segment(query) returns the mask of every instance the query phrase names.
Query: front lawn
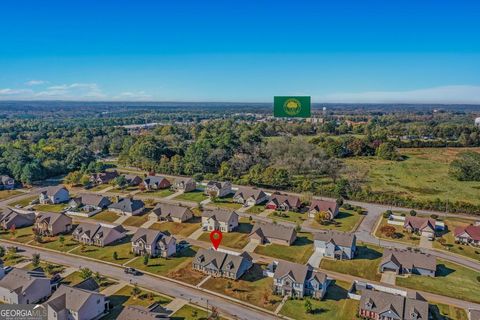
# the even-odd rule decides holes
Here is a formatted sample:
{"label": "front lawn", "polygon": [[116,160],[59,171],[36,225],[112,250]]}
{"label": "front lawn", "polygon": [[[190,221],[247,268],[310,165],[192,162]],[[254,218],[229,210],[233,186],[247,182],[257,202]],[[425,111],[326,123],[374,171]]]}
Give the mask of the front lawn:
{"label": "front lawn", "polygon": [[[248,222],[240,222],[237,230],[233,232],[223,233],[222,234],[221,246],[228,247],[236,249],[241,249],[245,247],[249,241],[249,236],[248,236],[254,226]],[[198,240],[210,242],[210,232],[205,232],[200,236]]]}
{"label": "front lawn", "polygon": [[163,198],[171,195],[175,192],[169,189],[163,189],[161,190],[145,191],[143,194],[150,196],[157,197],[159,197]]}
{"label": "front lawn", "polygon": [[312,313],[307,313],[305,310],[305,299],[287,300],[279,313],[294,319],[303,319],[308,320],[323,319],[328,320],[332,319],[341,320],[347,320],[354,319],[358,311],[359,301],[354,300],[347,297],[348,290],[351,284],[346,282],[337,281],[331,283],[327,290],[327,294],[322,301],[309,298],[312,305]]}
{"label": "front lawn", "polygon": [[174,235],[179,235],[185,237],[187,237],[202,226],[200,222],[202,220],[198,217],[193,217],[192,219],[186,222],[181,223],[173,222],[169,222],[155,223],[148,228],[164,232]]}
{"label": "front lawn", "polygon": [[382,248],[371,245],[359,244],[357,247],[357,256],[351,260],[334,260],[327,258],[323,258],[319,267],[322,269],[333,271],[376,281],[380,280],[381,276],[379,273],[379,265],[381,261],[383,252]]}
{"label": "front lawn", "polygon": [[17,242],[22,243],[27,243],[32,240],[34,239],[33,230],[32,232],[32,227],[25,227],[23,228],[15,229],[12,236],[12,230],[0,231],[0,239],[8,240]]}
{"label": "front lawn", "polygon": [[63,203],[59,204],[39,204],[34,206],[34,208],[36,211],[45,212],[52,212],[59,213],[65,211],[65,210],[68,205],[69,204]]}
{"label": "front lawn", "polygon": [[17,195],[21,194],[23,193],[17,190],[0,190],[0,200],[4,200]]}
{"label": "front lawn", "polygon": [[124,225],[138,227],[139,227],[148,221],[148,214],[145,214],[137,216],[132,216],[128,218],[121,224]]}
{"label": "front lawn", "polygon": [[290,261],[302,264],[305,264],[313,253],[314,250],[313,245],[313,236],[309,233],[305,233],[301,232],[297,234],[297,238],[295,242],[290,246],[286,246],[277,244],[261,245],[257,246],[254,252],[259,254]]}
{"label": "front lawn", "polygon": [[224,278],[211,278],[202,285],[203,288],[231,297],[247,302],[272,311],[275,310],[278,305],[281,301],[282,297],[274,295],[272,291],[273,283],[273,278],[263,276],[261,266],[255,263],[252,268],[245,273],[239,280],[232,280]]}
{"label": "front lawn", "polygon": [[8,204],[8,205],[13,207],[17,206],[24,207],[29,205],[33,200],[37,200],[39,198],[38,194],[37,196],[31,196],[26,198],[20,199],[22,200],[13,201],[9,203]]}
{"label": "front lawn", "polygon": [[[29,270],[30,271],[35,269],[40,268],[45,272],[52,275],[54,274],[63,272],[66,268],[65,266],[41,261],[39,265],[35,267],[32,262],[26,265],[21,269]],[[50,267],[50,269],[49,273],[45,271],[49,269]]]}
{"label": "front lawn", "polygon": [[[60,283],[71,286],[74,286],[80,283],[84,280],[81,275],[81,271],[75,271],[62,279]],[[99,291],[101,291],[110,286],[117,284],[117,282],[113,280],[103,276],[100,276],[100,279],[93,279],[96,281],[99,286]]]}
{"label": "front lawn", "polygon": [[99,184],[101,185],[97,185],[87,190],[88,191],[95,191],[93,192],[101,191],[105,189],[110,187],[110,185],[106,184]]}
{"label": "front lawn", "polygon": [[471,302],[480,303],[480,295],[477,293],[480,285],[480,272],[477,272],[465,267],[439,259],[437,259],[437,272],[435,278],[425,276],[413,275],[406,277],[397,277],[396,283],[397,285],[409,288],[433,293]]}
{"label": "front lawn", "polygon": [[242,207],[242,204],[241,204],[234,202],[233,201],[233,194],[229,194],[228,196],[220,198],[216,198],[215,201],[212,201],[211,204],[213,206],[224,208],[232,210],[236,210]]}
{"label": "front lawn", "polygon": [[[106,261],[118,264],[122,264],[135,257],[131,251],[131,241],[130,243],[131,236],[127,236],[120,241],[116,243],[104,247],[90,246],[84,246],[80,245],[70,253],[88,257],[99,260]],[[117,252],[117,260],[113,259],[114,252]]]}
{"label": "front lawn", "polygon": [[14,266],[19,263],[23,262],[27,260],[27,258],[23,256],[16,253],[8,253],[8,250],[4,257],[2,257],[4,267],[5,266]]}
{"label": "front lawn", "polygon": [[364,215],[360,214],[353,210],[339,209],[341,210],[332,222],[328,221],[327,220],[326,224],[320,224],[314,220],[312,223],[312,227],[315,227],[321,229],[333,230],[345,232],[351,232],[357,227],[360,222],[364,217]]}
{"label": "front lawn", "polygon": [[[382,217],[381,216],[381,221],[375,233],[376,237],[386,240],[391,240],[403,242],[410,245],[418,246],[420,242],[420,236],[409,232],[405,231],[402,225],[396,225],[388,224],[388,220]],[[382,231],[382,227],[386,227],[384,226],[389,226],[395,229],[394,235],[391,237],[386,236]]]}
{"label": "front lawn", "polygon": [[112,223],[118,219],[119,217],[120,216],[116,213],[112,211],[106,210],[107,211],[103,211],[89,218],[91,218],[91,219],[103,221]]}
{"label": "front lawn", "polygon": [[467,314],[465,310],[454,306],[437,303],[438,304],[430,304],[429,306],[430,314],[433,320],[468,320]]}
{"label": "front lawn", "polygon": [[259,214],[266,210],[264,205],[255,205],[251,207],[246,211],[246,213],[253,214]]}
{"label": "front lawn", "polygon": [[[188,305],[185,305],[172,315],[171,315],[170,319],[173,320],[207,320],[208,314],[205,310],[197,308],[187,304]],[[220,320],[224,320],[226,318],[220,317]]]}
{"label": "front lawn", "polygon": [[71,235],[64,235],[64,240],[63,245],[60,241],[60,236],[48,237],[44,237],[42,242],[41,243],[33,242],[32,245],[58,251],[65,252],[70,250],[80,245],[79,244],[79,243],[73,240]]}
{"label": "front lawn", "polygon": [[197,189],[196,190],[189,192],[183,193],[179,195],[174,198],[176,200],[182,200],[195,202],[199,203],[203,201],[204,200],[208,199],[208,196],[204,195],[203,190]]}
{"label": "front lawn", "polygon": [[[473,221],[459,219],[455,218],[447,218],[444,222],[448,228],[442,236],[441,238],[437,237],[433,243],[433,247],[437,249],[445,250],[451,252],[468,257],[473,259],[480,260],[480,248],[468,245],[456,244],[455,242],[454,231],[456,227],[464,227],[469,225]],[[444,238],[445,244],[443,245],[438,241]]]}
{"label": "front lawn", "polygon": [[308,218],[307,213],[302,213],[291,211],[272,211],[274,212],[270,213],[268,217],[274,220],[285,221],[292,222],[296,224],[300,224],[300,225]]}

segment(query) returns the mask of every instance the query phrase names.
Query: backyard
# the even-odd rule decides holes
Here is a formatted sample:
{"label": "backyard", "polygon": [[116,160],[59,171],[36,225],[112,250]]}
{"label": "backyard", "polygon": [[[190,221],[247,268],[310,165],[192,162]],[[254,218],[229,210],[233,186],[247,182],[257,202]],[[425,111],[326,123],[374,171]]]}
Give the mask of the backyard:
{"label": "backyard", "polygon": [[204,189],[197,189],[195,190],[190,192],[186,192],[179,195],[174,198],[176,200],[182,200],[200,203],[201,202],[204,200],[208,199],[208,196],[204,195],[203,190]]}
{"label": "backyard", "polygon": [[200,223],[201,219],[198,217],[193,217],[192,219],[186,222],[181,223],[173,222],[167,222],[155,223],[148,228],[164,232],[167,232],[172,235],[179,235],[185,237],[187,237],[200,227]]}
{"label": "backyard", "polygon": [[91,217],[91,219],[103,221],[112,223],[112,222],[116,221],[119,217],[120,216],[116,213],[112,211],[106,210],[107,211],[103,211]]}
{"label": "backyard", "polygon": [[257,246],[254,252],[258,254],[286,260],[302,264],[305,264],[314,251],[313,244],[313,240],[312,234],[301,232],[297,234],[297,238],[295,242],[290,246],[286,246],[277,244],[261,245]]}
{"label": "backyard", "polygon": [[[95,259],[109,262],[118,264],[122,264],[135,257],[131,251],[131,244],[130,242],[131,236],[127,236],[118,242],[104,247],[90,246],[83,246],[81,245],[73,250],[71,253]],[[117,254],[117,259],[114,259],[114,252],[118,253]]]}
{"label": "backyard", "polygon": [[[244,248],[249,241],[249,237],[248,236],[251,231],[253,227],[248,221],[246,222],[239,222],[238,228],[233,232],[224,232],[222,237],[221,246],[228,247],[236,249],[240,249]],[[198,240],[210,242],[210,232],[205,232],[200,236]]]}
{"label": "backyard", "polygon": [[328,221],[324,224],[320,224],[314,220],[312,221],[311,226],[316,228],[323,229],[339,231],[344,232],[353,232],[360,223],[364,217],[364,215],[358,213],[354,210],[348,210],[341,208],[340,211],[332,222]]}

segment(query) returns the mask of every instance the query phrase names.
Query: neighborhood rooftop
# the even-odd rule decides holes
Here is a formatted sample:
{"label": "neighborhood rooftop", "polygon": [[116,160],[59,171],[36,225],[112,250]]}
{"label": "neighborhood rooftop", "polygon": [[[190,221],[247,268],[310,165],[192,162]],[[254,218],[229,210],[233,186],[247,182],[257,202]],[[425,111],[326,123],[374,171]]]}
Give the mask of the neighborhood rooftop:
{"label": "neighborhood rooftop", "polygon": [[382,260],[381,265],[390,261],[397,262],[405,268],[409,269],[420,268],[430,270],[436,270],[436,260],[435,256],[428,254],[407,250],[389,249],[385,248],[384,251]]}
{"label": "neighborhood rooftop", "polygon": [[257,222],[254,226],[250,234],[250,235],[254,234],[258,234],[262,238],[264,237],[278,239],[282,240],[289,241],[295,236],[296,232],[294,226],[287,226],[280,224],[267,223]]}
{"label": "neighborhood rooftop", "polygon": [[347,247],[351,247],[354,243],[355,239],[355,235],[353,234],[342,232],[334,231],[328,230],[330,231],[318,232],[314,233],[314,240],[322,241],[327,242],[332,242],[337,245]]}

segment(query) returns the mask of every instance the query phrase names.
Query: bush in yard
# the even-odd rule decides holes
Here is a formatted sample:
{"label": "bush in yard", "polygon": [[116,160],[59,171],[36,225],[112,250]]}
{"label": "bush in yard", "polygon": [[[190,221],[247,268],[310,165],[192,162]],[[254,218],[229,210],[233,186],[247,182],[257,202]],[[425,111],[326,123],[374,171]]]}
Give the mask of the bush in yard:
{"label": "bush in yard", "polygon": [[85,267],[84,268],[80,268],[79,270],[80,274],[80,277],[85,280],[85,279],[90,278],[93,274],[92,270],[88,269],[90,268]]}
{"label": "bush in yard", "polygon": [[436,214],[431,214],[430,217],[435,220],[436,220],[440,217]]}
{"label": "bush in yard", "polygon": [[4,257],[5,255],[6,250],[5,249],[3,246],[0,246],[0,257]]}
{"label": "bush in yard", "polygon": [[412,216],[416,216],[417,214],[418,213],[414,210],[410,210],[409,214]]}
{"label": "bush in yard", "polygon": [[312,304],[310,300],[308,299],[306,299],[304,304],[305,312],[309,314],[311,314],[313,310]]}
{"label": "bush in yard", "polygon": [[114,260],[118,260],[118,254],[115,250],[112,255],[112,256]]}
{"label": "bush in yard", "polygon": [[383,218],[387,219],[393,214],[391,210],[386,210],[383,214]]}
{"label": "bush in yard", "polygon": [[355,210],[358,215],[362,215],[364,211],[363,212],[363,208],[359,207]]}
{"label": "bush in yard", "polygon": [[148,254],[145,254],[143,258],[143,265],[147,266],[149,262],[149,258]]}
{"label": "bush in yard", "polygon": [[135,284],[131,291],[131,295],[135,298],[139,297],[140,293],[141,295],[141,291],[140,288],[136,285],[138,284]]}
{"label": "bush in yard", "polygon": [[347,203],[345,203],[341,206],[345,209],[348,210],[352,210],[353,208],[353,206]]}
{"label": "bush in yard", "polygon": [[476,278],[479,283],[480,281],[480,276],[476,276],[478,277]]}
{"label": "bush in yard", "polygon": [[39,266],[40,264],[40,255],[41,254],[36,253],[32,254],[32,264],[35,268]]}
{"label": "bush in yard", "polygon": [[392,237],[394,234],[396,230],[393,226],[390,226],[386,225],[388,226],[383,226],[380,228],[380,232],[386,236],[388,237]]}

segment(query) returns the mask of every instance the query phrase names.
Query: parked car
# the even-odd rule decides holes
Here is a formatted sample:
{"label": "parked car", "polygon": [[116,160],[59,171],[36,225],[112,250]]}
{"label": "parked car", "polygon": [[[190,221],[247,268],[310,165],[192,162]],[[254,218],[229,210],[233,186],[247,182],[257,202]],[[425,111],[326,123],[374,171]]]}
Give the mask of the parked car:
{"label": "parked car", "polygon": [[126,274],[130,274],[136,276],[141,275],[141,273],[137,270],[133,268],[129,267],[128,267],[124,269],[124,271]]}

